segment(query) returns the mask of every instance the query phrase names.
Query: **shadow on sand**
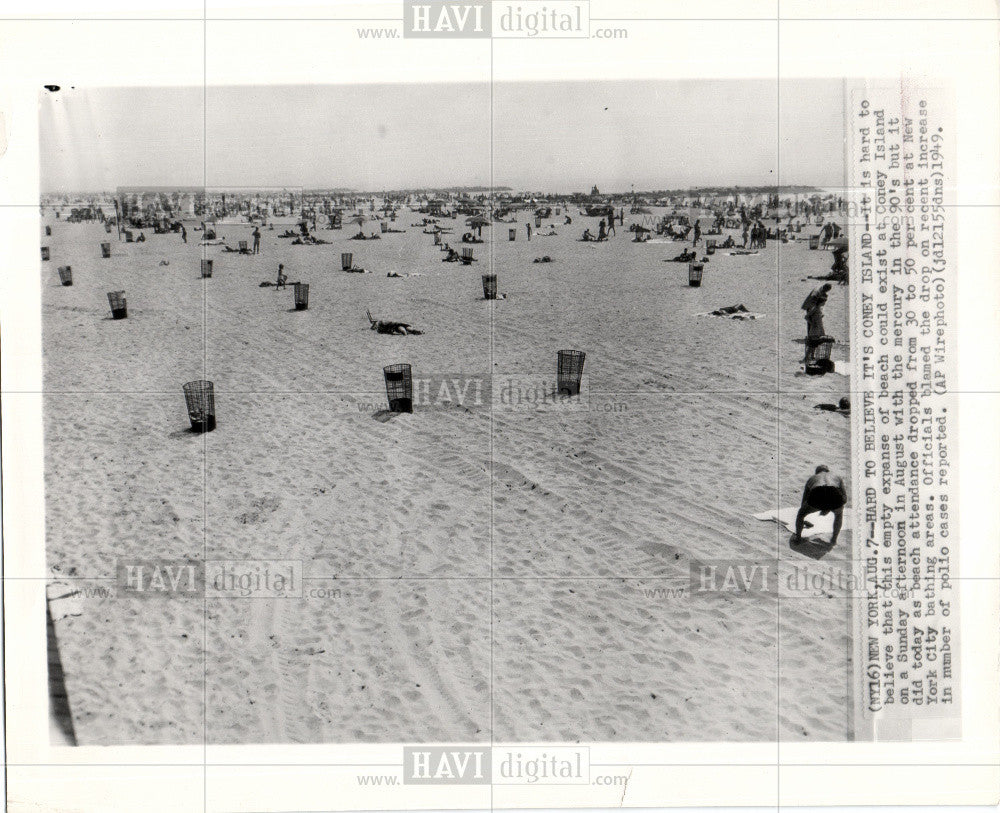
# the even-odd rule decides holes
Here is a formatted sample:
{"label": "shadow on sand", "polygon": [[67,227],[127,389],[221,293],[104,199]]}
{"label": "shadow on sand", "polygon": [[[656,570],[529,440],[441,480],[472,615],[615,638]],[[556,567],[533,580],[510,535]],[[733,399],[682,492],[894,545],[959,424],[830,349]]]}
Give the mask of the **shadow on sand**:
{"label": "shadow on sand", "polygon": [[804,538],[797,541],[794,535],[789,538],[789,548],[793,551],[801,554],[815,560],[820,560],[835,547],[828,541],[816,538]]}
{"label": "shadow on sand", "polygon": [[50,705],[50,745],[77,745],[61,661],[51,612],[46,601],[48,665],[48,686]]}

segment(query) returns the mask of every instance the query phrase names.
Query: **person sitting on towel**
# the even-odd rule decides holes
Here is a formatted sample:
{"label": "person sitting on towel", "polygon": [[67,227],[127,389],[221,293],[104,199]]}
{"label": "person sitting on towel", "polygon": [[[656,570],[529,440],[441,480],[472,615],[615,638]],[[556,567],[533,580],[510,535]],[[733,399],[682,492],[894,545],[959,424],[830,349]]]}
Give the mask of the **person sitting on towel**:
{"label": "person sitting on towel", "polygon": [[592,241],[593,237],[588,227],[583,233],[582,238],[583,241]]}
{"label": "person sitting on towel", "polygon": [[680,254],[674,257],[672,261],[677,262],[689,262],[694,261],[697,257],[696,252],[684,249]]}
{"label": "person sitting on towel", "polygon": [[807,480],[802,497],[801,505],[796,518],[795,533],[791,541],[799,543],[805,523],[805,517],[809,514],[818,511],[823,515],[834,511],[834,520],[830,543],[831,547],[836,544],[842,526],[843,508],[847,501],[847,492],[842,478],[832,474],[826,465],[820,465],[815,469],[815,474]]}

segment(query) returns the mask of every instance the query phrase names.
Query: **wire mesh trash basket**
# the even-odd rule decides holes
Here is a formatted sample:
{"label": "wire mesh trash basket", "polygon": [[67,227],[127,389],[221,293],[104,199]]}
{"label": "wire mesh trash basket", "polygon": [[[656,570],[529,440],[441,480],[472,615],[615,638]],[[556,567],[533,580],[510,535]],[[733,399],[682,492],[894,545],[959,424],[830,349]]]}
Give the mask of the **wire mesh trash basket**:
{"label": "wire mesh trash basket", "polygon": [[306,310],[308,307],[309,293],[309,284],[298,282],[294,283],[294,301],[296,310]]}
{"label": "wire mesh trash basket", "polygon": [[133,232],[130,230],[125,230],[124,235],[125,233],[125,238],[127,243],[132,243],[133,241]]}
{"label": "wire mesh trash basket", "polygon": [[353,254],[349,252],[344,252],[341,254],[342,270],[346,271],[351,269],[353,265]]}
{"label": "wire mesh trash basket", "polygon": [[388,229],[388,223],[384,221],[380,222],[380,230],[382,234],[387,233]]}
{"label": "wire mesh trash basket", "polygon": [[809,353],[805,367],[806,373],[810,375],[821,375],[835,371],[835,365],[831,358],[832,347],[835,343],[835,338],[828,336],[822,336],[814,338],[807,338],[807,343],[809,347]]}
{"label": "wire mesh trash basket", "polygon": [[214,430],[216,426],[214,391],[214,382],[203,380],[195,380],[183,385],[186,403],[192,430],[197,433],[204,433]]}
{"label": "wire mesh trash basket", "polygon": [[102,258],[110,258],[111,254],[111,244],[108,242],[101,242],[101,252]]}
{"label": "wire mesh trash basket", "polygon": [[388,402],[390,411],[412,413],[412,373],[410,364],[396,364],[383,367]]}
{"label": "wire mesh trash basket", "polygon": [[72,270],[71,266],[67,265],[58,267],[58,272],[61,284],[64,286],[72,286],[73,282],[72,277]]}
{"label": "wire mesh trash basket", "polygon": [[819,250],[820,237],[819,235],[813,235],[809,237],[809,250]]}
{"label": "wire mesh trash basket", "polygon": [[112,313],[113,319],[118,320],[127,318],[127,303],[124,291],[112,291],[107,294]]}
{"label": "wire mesh trash basket", "polygon": [[41,246],[41,257],[42,261],[49,261],[50,257],[50,249],[46,246]]}
{"label": "wire mesh trash basket", "polygon": [[473,254],[473,249],[468,247],[463,247],[461,250],[461,258],[463,263],[467,264],[471,263],[474,259]]}
{"label": "wire mesh trash basket", "polygon": [[238,249],[240,253],[249,253],[248,245],[248,241],[244,240],[240,240],[238,243]]}
{"label": "wire mesh trash basket", "polygon": [[688,281],[690,287],[700,287],[702,283],[704,265],[700,263],[689,263],[688,272]]}
{"label": "wire mesh trash basket", "polygon": [[433,244],[436,245],[440,245],[441,243],[441,239],[440,232],[434,232],[434,239]]}
{"label": "wire mesh trash basket", "polygon": [[586,355],[584,351],[570,350],[559,350],[558,354],[557,369],[557,395],[563,395],[574,396],[579,395],[580,391],[582,376]]}
{"label": "wire mesh trash basket", "polygon": [[715,254],[717,243],[715,239],[706,239],[706,254],[711,255]]}
{"label": "wire mesh trash basket", "polygon": [[542,219],[541,216],[536,216],[534,220],[535,226],[537,228],[541,228],[542,223]]}
{"label": "wire mesh trash basket", "polygon": [[491,274],[489,275],[482,275],[482,282],[484,297],[484,299],[489,300],[496,299],[497,293],[497,274]]}
{"label": "wire mesh trash basket", "polygon": [[516,240],[517,229],[513,228],[509,228],[508,233],[508,239],[512,242]]}
{"label": "wire mesh trash basket", "polygon": [[213,271],[213,260],[209,259],[201,259],[201,274],[202,278],[211,278]]}
{"label": "wire mesh trash basket", "polygon": [[112,227],[110,222],[105,222],[104,227],[105,228],[105,232],[109,234],[111,233],[111,229]]}

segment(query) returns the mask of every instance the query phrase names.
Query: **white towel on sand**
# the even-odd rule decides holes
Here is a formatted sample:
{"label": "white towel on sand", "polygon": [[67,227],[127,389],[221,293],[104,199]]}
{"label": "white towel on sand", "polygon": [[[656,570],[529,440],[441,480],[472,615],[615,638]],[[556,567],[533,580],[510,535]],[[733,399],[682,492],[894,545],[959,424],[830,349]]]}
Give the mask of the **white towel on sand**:
{"label": "white towel on sand", "polygon": [[[802,534],[803,538],[807,538],[821,535],[828,536],[832,533],[834,516],[832,512],[825,515],[815,512],[806,516],[806,523],[811,523],[811,527],[805,527]],[[794,532],[798,507],[794,506],[765,512],[753,515],[755,519],[763,521],[775,521],[782,525],[790,532]],[[848,505],[844,508],[842,530],[848,530],[851,526],[851,513]]]}

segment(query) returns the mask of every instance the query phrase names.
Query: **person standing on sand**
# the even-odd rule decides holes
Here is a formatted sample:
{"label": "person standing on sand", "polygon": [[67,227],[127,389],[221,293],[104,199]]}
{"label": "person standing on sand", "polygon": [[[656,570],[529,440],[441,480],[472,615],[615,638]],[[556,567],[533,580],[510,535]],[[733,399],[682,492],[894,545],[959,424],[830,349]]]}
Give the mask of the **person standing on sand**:
{"label": "person standing on sand", "polygon": [[833,287],[828,282],[822,286],[812,290],[800,306],[805,312],[805,318],[807,326],[806,349],[803,364],[808,361],[814,350],[818,339],[825,335],[825,329],[823,321],[823,307],[827,301],[829,292]]}
{"label": "person standing on sand", "polygon": [[612,234],[616,234],[615,225],[615,217],[612,209],[607,219],[608,223],[608,236],[609,238]]}
{"label": "person standing on sand", "polygon": [[842,478],[832,474],[826,465],[820,465],[815,469],[815,474],[808,479],[805,485],[800,508],[797,515],[793,542],[801,542],[806,516],[817,511],[822,515],[834,511],[833,529],[829,543],[831,547],[836,545],[843,521],[843,509],[847,501],[847,492]]}
{"label": "person standing on sand", "polygon": [[527,238],[529,242],[531,238],[532,229],[530,223],[526,223]]}
{"label": "person standing on sand", "polygon": [[287,276],[284,272],[284,268],[283,264],[279,264],[278,271],[277,281],[275,286],[275,290],[286,287]]}
{"label": "person standing on sand", "polygon": [[183,242],[186,244],[187,242],[187,234],[186,229],[182,223],[181,225],[181,229],[180,230]]}
{"label": "person standing on sand", "polygon": [[259,254],[260,238],[260,234],[259,227],[255,227],[252,233],[253,239],[253,254]]}
{"label": "person standing on sand", "polygon": [[701,237],[700,219],[697,219],[694,225],[693,234],[693,240],[692,245],[695,246],[699,241]]}

